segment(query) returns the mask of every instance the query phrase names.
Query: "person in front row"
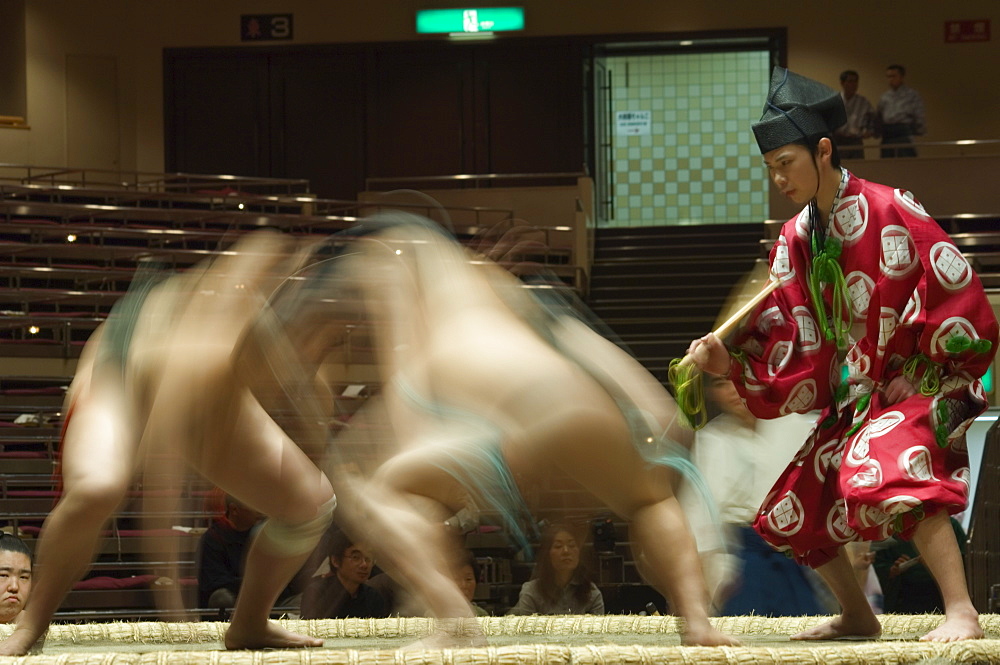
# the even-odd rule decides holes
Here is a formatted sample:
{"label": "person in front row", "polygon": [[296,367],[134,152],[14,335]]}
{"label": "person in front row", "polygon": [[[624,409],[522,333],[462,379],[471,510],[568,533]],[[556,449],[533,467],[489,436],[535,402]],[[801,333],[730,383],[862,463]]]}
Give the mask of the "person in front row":
{"label": "person in front row", "polygon": [[354,543],[342,531],[336,531],[330,540],[329,558],[330,572],[311,578],[301,598],[301,619],[356,618],[383,618],[389,615],[386,601],[379,592],[367,584],[373,568],[373,559],[364,548]]}
{"label": "person in front row", "polygon": [[512,615],[544,614],[549,615],[578,614],[604,614],[604,603],[601,591],[591,582],[586,568],[580,561],[581,540],[574,529],[568,526],[556,524],[547,528],[542,535],[538,550],[538,557],[533,578],[523,584],[517,604],[508,612]]}
{"label": "person in front row", "polygon": [[30,594],[32,579],[32,563],[30,550],[18,537],[5,533],[0,533],[0,588],[2,603],[0,607],[0,624],[17,623]]}
{"label": "person in front row", "polygon": [[456,570],[456,581],[463,594],[470,603],[476,616],[489,616],[488,612],[474,602],[474,599],[479,578],[480,568],[473,552],[469,550],[463,550],[459,563]]}
{"label": "person in front row", "polygon": [[198,550],[198,572],[199,606],[213,608],[233,608],[242,581],[244,561],[247,545],[251,541],[254,527],[264,518],[263,514],[247,506],[233,497],[226,494],[224,516],[216,520],[201,537]]}
{"label": "person in front row", "polygon": [[755,416],[769,418],[821,409],[817,424],[760,509],[753,527],[766,541],[820,572],[842,607],[840,616],[795,636],[796,640],[878,636],[882,628],[859,584],[843,544],[857,540],[912,539],[942,592],[946,619],[922,640],[951,641],[984,636],[966,584],[963,562],[948,516],[966,509],[970,474],[964,432],[988,404],[980,378],[993,363],[999,326],[977,276],[950,239],[909,192],[865,181],[841,168],[831,132],[846,121],[843,100],[828,86],[776,67],[762,118],[752,127],[772,180],[786,197],[806,208],[784,225],[770,255],[771,278],[781,286],[757,306],[727,347],[714,333],[693,341],[688,350],[701,370],[731,379]]}
{"label": "person in front row", "polygon": [[[811,419],[798,413],[774,420],[757,419],[746,407],[732,382],[721,376],[706,379],[706,397],[722,411],[697,433],[691,460],[702,473],[717,507],[721,527],[711,519],[698,519],[700,500],[693,488],[685,487],[682,495],[689,511],[715,606],[722,616],[798,616],[824,613],[814,591],[808,570],[769,546],[751,527],[760,506],[784,465],[794,456],[802,439],[810,429]],[[720,536],[729,547],[720,547]]]}

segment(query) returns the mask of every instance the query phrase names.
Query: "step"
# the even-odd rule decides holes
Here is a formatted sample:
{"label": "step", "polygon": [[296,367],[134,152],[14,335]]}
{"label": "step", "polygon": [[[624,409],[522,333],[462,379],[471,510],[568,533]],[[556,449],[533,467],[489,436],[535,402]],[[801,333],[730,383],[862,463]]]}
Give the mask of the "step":
{"label": "step", "polygon": [[702,237],[709,235],[747,234],[762,237],[766,228],[766,223],[762,221],[757,223],[719,224],[687,225],[662,225],[642,227],[610,228],[600,228],[596,230],[595,235],[600,242],[613,242],[619,239],[634,237],[642,238],[647,237],[666,236],[682,238],[691,236],[696,237]]}
{"label": "step", "polygon": [[713,242],[682,244],[671,243],[617,246],[598,245],[595,249],[594,261],[598,262],[611,261],[659,259],[666,260],[676,257],[710,257],[757,256],[763,254],[759,240],[744,242]]}
{"label": "step", "polygon": [[689,317],[661,318],[629,319],[611,319],[604,321],[618,336],[626,341],[631,334],[660,334],[668,332],[675,335],[686,334],[691,335],[690,339],[703,335],[712,330],[715,322],[715,317]]}
{"label": "step", "polygon": [[689,257],[679,256],[669,259],[633,261],[595,262],[591,269],[592,281],[600,285],[600,279],[606,276],[627,275],[675,275],[707,274],[728,275],[735,281],[752,270],[756,263],[756,257]]}
{"label": "step", "polygon": [[624,302],[617,304],[591,305],[592,309],[597,316],[606,322],[618,319],[638,319],[651,317],[656,318],[670,319],[676,317],[717,317],[724,303],[717,298],[714,302],[699,302],[677,303],[658,301],[641,301],[637,303]]}

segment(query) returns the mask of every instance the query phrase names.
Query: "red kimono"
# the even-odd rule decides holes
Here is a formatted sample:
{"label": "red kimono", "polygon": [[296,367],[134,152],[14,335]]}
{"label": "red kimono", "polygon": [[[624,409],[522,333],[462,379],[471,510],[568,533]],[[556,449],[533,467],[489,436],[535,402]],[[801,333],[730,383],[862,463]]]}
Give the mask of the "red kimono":
{"label": "red kimono", "polygon": [[[968,504],[969,470],[964,433],[970,422],[988,406],[980,379],[996,352],[998,325],[979,280],[953,243],[910,193],[849,176],[828,224],[827,237],[841,241],[840,262],[854,320],[844,355],[820,332],[808,285],[811,262],[808,210],[786,223],[770,255],[771,277],[784,283],[752,315],[734,339],[732,378],[753,414],[765,418],[823,409],[815,428],[765,500],[753,527],[777,549],[789,551],[800,561],[815,568],[831,560],[841,544],[855,540],[881,540],[895,533],[908,538],[919,520],[938,511],[959,512]],[[923,390],[895,404],[886,404],[882,390],[904,371],[923,383]],[[830,286],[823,288],[826,313],[833,312]],[[845,365],[846,385],[840,385]]]}

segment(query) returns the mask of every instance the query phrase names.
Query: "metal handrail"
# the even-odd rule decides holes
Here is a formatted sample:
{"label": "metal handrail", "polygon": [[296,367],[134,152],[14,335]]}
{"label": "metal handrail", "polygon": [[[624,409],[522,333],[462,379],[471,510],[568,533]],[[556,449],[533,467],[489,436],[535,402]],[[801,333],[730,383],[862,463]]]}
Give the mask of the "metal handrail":
{"label": "metal handrail", "polygon": [[[262,187],[283,190],[288,194],[309,192],[309,179],[275,178],[210,174],[145,172],[142,171],[94,169],[31,165],[12,163],[0,163],[0,181],[16,182],[27,184],[47,181],[50,185],[63,184],[78,184],[85,187],[88,183],[104,185],[117,189],[136,191],[152,191],[156,192],[183,191],[191,192],[195,189],[215,185],[221,187]],[[5,169],[20,171],[20,175],[2,175]]]}
{"label": "metal handrail", "polygon": [[[893,157],[890,159],[920,159],[929,155],[918,153],[921,148],[958,148],[958,154],[935,154],[934,158],[956,158],[970,156],[965,153],[971,148],[981,148],[1000,147],[1000,139],[960,139],[945,141],[915,141],[907,143],[867,143],[838,146],[842,150],[893,150],[913,148],[919,150],[917,155],[908,157],[902,156]],[[976,154],[976,156],[993,156],[1000,155],[1000,149],[996,150]]]}
{"label": "metal handrail", "polygon": [[365,177],[366,189],[371,189],[371,185],[378,184],[412,183],[417,182],[438,182],[442,183],[471,181],[477,184],[481,181],[524,180],[544,180],[586,177],[586,172],[578,172],[526,173],[508,174],[500,174],[496,173],[480,174],[433,175],[421,176]]}

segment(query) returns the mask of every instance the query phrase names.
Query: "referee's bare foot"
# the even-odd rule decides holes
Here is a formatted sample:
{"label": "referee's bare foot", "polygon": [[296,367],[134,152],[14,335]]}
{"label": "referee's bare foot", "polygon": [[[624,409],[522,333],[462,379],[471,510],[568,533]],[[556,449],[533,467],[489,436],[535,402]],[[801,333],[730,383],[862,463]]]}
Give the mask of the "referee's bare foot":
{"label": "referee's bare foot", "polygon": [[791,637],[792,640],[832,640],[849,638],[864,639],[877,639],[881,634],[881,626],[875,615],[870,613],[858,615],[843,614],[815,627],[799,633]]}
{"label": "referee's bare foot", "polygon": [[224,644],[227,649],[285,649],[323,646],[323,640],[292,632],[271,621],[267,621],[264,628],[257,627],[253,628],[231,624],[224,637]]}
{"label": "referee's bare foot", "polygon": [[971,606],[945,612],[945,621],[937,628],[922,636],[921,641],[947,642],[971,639],[980,639],[984,637],[984,633],[978,621],[978,612]]}

